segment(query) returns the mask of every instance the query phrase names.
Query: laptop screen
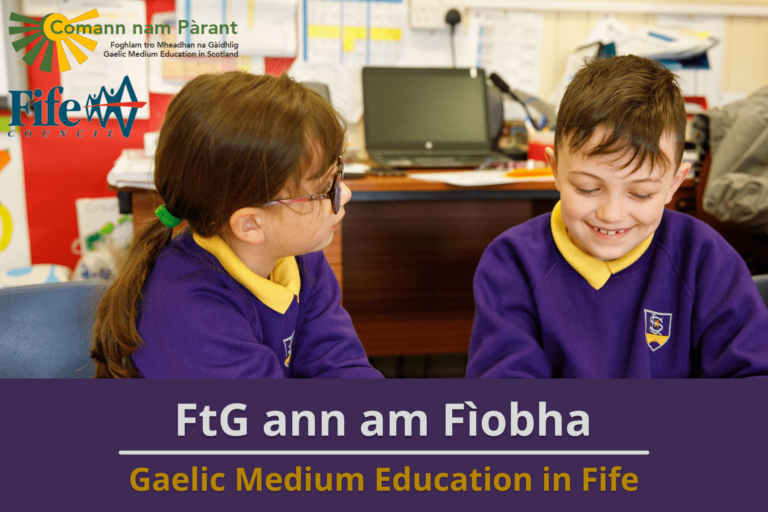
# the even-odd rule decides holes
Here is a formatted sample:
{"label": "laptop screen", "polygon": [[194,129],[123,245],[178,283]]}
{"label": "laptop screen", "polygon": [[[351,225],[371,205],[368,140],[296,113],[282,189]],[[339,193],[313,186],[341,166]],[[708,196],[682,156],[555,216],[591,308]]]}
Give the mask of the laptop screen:
{"label": "laptop screen", "polygon": [[485,149],[491,147],[488,136],[485,75],[483,69],[395,68],[377,68],[367,67],[362,70],[366,145],[368,149]]}

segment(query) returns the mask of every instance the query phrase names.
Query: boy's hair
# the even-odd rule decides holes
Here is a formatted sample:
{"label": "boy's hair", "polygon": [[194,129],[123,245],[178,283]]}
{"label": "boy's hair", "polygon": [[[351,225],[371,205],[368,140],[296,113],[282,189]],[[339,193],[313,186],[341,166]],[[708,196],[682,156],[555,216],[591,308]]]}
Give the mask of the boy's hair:
{"label": "boy's hair", "polygon": [[[188,222],[193,233],[206,238],[220,233],[234,212],[241,208],[261,205],[275,199],[278,193],[286,187],[299,189],[303,176],[313,180],[325,174],[343,151],[345,124],[336,111],[321,97],[288,77],[259,76],[240,72],[231,72],[218,75],[201,75],[189,82],[171,101],[159,137],[155,158],[154,182],[169,213]],[[96,377],[139,377],[130,357],[142,342],[137,330],[136,319],[144,285],[156,258],[171,236],[171,230],[154,218],[143,226],[137,226],[127,255],[97,308],[94,324],[91,355],[96,365]]]}
{"label": "boy's hair", "polygon": [[[629,154],[632,158],[629,162],[635,162],[634,172],[642,166],[646,159],[650,157],[653,168],[660,165],[664,170],[674,165],[673,172],[681,164],[684,148],[686,117],[684,99],[674,74],[656,61],[632,55],[590,60],[576,74],[567,88],[559,108],[555,138],[555,153],[562,144],[567,144],[571,153],[577,153],[586,145],[598,127],[603,127],[606,131],[602,141],[586,153],[586,157],[617,154],[617,161]],[[662,135],[668,131],[675,135],[675,162],[670,162],[659,146]]]}

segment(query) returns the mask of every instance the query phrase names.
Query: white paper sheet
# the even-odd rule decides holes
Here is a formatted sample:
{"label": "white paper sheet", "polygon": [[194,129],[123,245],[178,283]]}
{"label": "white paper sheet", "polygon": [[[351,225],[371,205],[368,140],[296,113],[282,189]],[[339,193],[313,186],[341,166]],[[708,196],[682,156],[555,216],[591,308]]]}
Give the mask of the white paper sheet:
{"label": "white paper sheet", "polygon": [[21,133],[17,131],[14,137],[7,137],[9,118],[4,116],[0,121],[3,135],[0,139],[0,272],[30,265],[30,246],[21,142]]}
{"label": "white paper sheet", "polygon": [[595,43],[608,44],[628,37],[632,32],[626,25],[611,14],[603,14],[595,24],[583,46],[589,45]]}
{"label": "white paper sheet", "polygon": [[400,65],[405,49],[404,39],[408,30],[408,14],[406,0],[373,0],[351,1],[329,0],[302,0],[300,23],[300,50],[299,59],[306,63],[341,64],[356,67],[367,65],[391,66]]}
{"label": "white paper sheet", "polygon": [[[206,73],[221,73],[236,70],[240,70],[256,74],[263,74],[265,70],[264,58],[260,56],[251,56],[217,58],[211,57],[190,58],[160,57],[147,59],[149,72],[149,89],[152,93],[175,94],[190,80],[196,76]],[[154,13],[151,21],[152,25],[161,24],[168,24],[171,28],[171,34],[155,34],[150,36],[149,41],[155,44],[156,49],[160,41],[171,43],[176,42],[176,12]]]}
{"label": "white paper sheet", "polygon": [[11,71],[6,60],[6,37],[7,31],[5,18],[11,15],[0,8],[0,34],[2,35],[0,38],[0,96],[9,95],[9,78],[6,73]]}
{"label": "white paper sheet", "polygon": [[506,176],[508,170],[489,170],[485,171],[468,171],[446,172],[414,173],[409,174],[410,178],[426,181],[441,182],[457,186],[469,187],[478,186],[488,186],[524,182],[539,182],[554,181],[554,177],[545,177],[511,178]]}
{"label": "white paper sheet", "polygon": [[60,5],[59,0],[23,0],[21,14],[28,17],[43,17],[50,13],[57,12]]}
{"label": "white paper sheet", "polygon": [[237,42],[240,55],[284,57],[294,57],[297,53],[297,0],[176,0],[176,16],[178,20],[195,21],[199,24],[206,23],[231,25],[235,21],[237,34],[192,34],[187,28],[180,36],[183,41],[190,43],[208,43],[212,41]]}
{"label": "white paper sheet", "polygon": [[129,187],[147,189],[154,189],[153,173],[154,169],[154,159],[146,157],[143,149],[123,149],[120,156],[115,162],[113,167],[107,175],[107,183],[112,186],[117,187]]}
{"label": "white paper sheet", "polygon": [[363,111],[361,67],[350,67],[339,64],[332,65],[308,64],[297,59],[287,73],[299,82],[318,82],[326,85],[330,88],[331,103],[342,115],[347,122],[351,124],[357,123],[361,118]]}
{"label": "white paper sheet", "polygon": [[[94,52],[87,53],[88,59],[79,65],[70,52],[68,56],[72,69],[61,73],[61,84],[64,89],[62,96],[63,101],[74,99],[84,106],[89,95],[98,95],[101,87],[117,90],[123,81],[124,77],[128,76],[138,101],[147,102],[145,106],[137,111],[136,119],[149,119],[149,95],[147,67],[147,59],[132,57],[104,57],[104,52],[111,49],[111,42],[143,44],[146,40],[145,34],[133,34],[133,24],[145,26],[146,22],[146,5],[144,1],[130,0],[61,0],[60,12],[70,20],[93,9],[98,9],[99,17],[85,22],[91,25],[108,23],[115,25],[121,24],[125,26],[125,34],[106,34],[87,36],[98,43]],[[70,112],[69,118],[86,118],[86,112],[84,108],[77,112]],[[122,110],[125,119],[130,113],[131,109],[125,106]],[[126,92],[118,101],[131,101]]]}
{"label": "white paper sheet", "polygon": [[472,65],[486,70],[487,76],[494,72],[501,76],[511,87],[525,91],[533,95],[539,95],[539,89],[543,35],[543,13],[488,10],[471,10],[469,17],[469,46],[474,49],[475,60]]}
{"label": "white paper sheet", "polygon": [[692,15],[657,15],[657,24],[662,27],[679,28],[692,31],[708,33],[722,42],[707,51],[710,68],[709,70],[676,70],[675,73],[681,78],[680,83],[685,96],[706,96],[710,106],[717,104],[720,96],[724,54],[725,21],[723,16]]}

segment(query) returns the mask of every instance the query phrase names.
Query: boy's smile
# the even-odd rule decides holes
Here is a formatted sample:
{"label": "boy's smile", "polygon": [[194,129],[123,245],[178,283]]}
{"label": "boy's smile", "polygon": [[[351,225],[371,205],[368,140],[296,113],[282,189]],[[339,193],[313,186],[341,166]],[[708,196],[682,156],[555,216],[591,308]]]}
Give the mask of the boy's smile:
{"label": "boy's smile", "polygon": [[[669,203],[688,171],[690,164],[681,164],[674,173],[659,166],[653,167],[651,159],[647,158],[641,167],[633,173],[635,163],[624,157],[617,160],[616,155],[602,155],[590,158],[583,156],[603,139],[604,130],[598,129],[585,147],[575,154],[571,154],[566,144],[558,150],[557,161],[552,150],[548,148],[546,155],[556,179],[556,187],[561,195],[561,211],[564,223],[574,244],[587,254],[602,260],[615,260],[627,254],[655,232],[661,220],[665,205]],[[673,133],[665,132],[660,141],[660,147],[671,163],[675,161],[675,139]]]}

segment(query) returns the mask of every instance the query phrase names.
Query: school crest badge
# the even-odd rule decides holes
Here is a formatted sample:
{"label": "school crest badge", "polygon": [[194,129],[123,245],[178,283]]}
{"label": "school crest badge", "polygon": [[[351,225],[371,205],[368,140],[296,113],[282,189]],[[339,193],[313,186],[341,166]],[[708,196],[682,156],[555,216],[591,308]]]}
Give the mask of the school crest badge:
{"label": "school crest badge", "polygon": [[295,330],[289,338],[284,339],[283,341],[286,357],[285,355],[284,366],[286,367],[290,366],[289,365],[292,354],[292,345],[295,333]]}
{"label": "school crest badge", "polygon": [[644,311],[645,319],[645,334],[648,346],[653,352],[662,347],[669,339],[671,333],[672,313],[661,313],[645,309]]}

